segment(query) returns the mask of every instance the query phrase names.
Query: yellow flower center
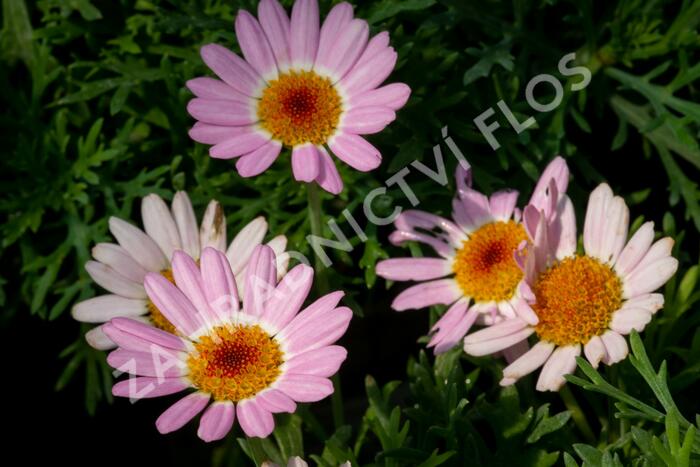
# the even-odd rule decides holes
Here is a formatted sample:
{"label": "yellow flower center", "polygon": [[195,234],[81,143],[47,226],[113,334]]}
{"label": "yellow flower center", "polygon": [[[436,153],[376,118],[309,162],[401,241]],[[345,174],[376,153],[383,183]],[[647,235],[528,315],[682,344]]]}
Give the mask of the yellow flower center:
{"label": "yellow flower center", "polygon": [[469,239],[464,241],[461,249],[457,252],[453,265],[453,270],[456,275],[456,280],[465,295],[472,298],[477,302],[502,301],[512,298],[518,285],[522,279],[523,274],[513,258],[514,253],[521,242],[527,238],[524,228],[513,220],[505,222],[499,221],[486,224],[470,234]]}
{"label": "yellow flower center", "polygon": [[257,114],[263,129],[269,132],[273,138],[290,147],[305,143],[324,144],[336,130],[341,112],[341,99],[330,79],[318,75],[312,71],[291,71],[280,74],[277,79],[270,81],[269,85],[263,92],[257,108]]}
{"label": "yellow flower center", "polygon": [[557,263],[540,275],[533,288],[537,303],[532,307],[540,320],[535,329],[540,339],[559,345],[585,344],[594,336],[603,334],[608,327],[613,313],[620,308],[622,301],[622,283],[610,267],[589,256],[578,256],[567,258]]}
{"label": "yellow flower center", "polygon": [[[155,327],[173,334],[179,334],[173,324],[167,319],[150,299],[147,300],[148,318]],[[171,269],[167,269],[160,272],[164,277],[174,284],[175,283],[172,271]]]}
{"label": "yellow flower center", "polygon": [[187,362],[190,370],[189,377],[195,387],[212,395],[215,400],[237,402],[251,397],[268,387],[278,378],[283,360],[283,354],[277,342],[257,325],[236,324],[216,327],[210,334],[202,337],[195,345],[195,349],[190,355]]}

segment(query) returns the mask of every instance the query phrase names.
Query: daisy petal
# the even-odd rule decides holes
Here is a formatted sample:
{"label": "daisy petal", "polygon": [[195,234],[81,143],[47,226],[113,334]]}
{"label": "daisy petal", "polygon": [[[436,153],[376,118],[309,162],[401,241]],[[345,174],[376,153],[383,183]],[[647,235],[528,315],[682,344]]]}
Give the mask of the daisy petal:
{"label": "daisy petal", "polygon": [[274,420],[271,413],[260,406],[260,403],[255,399],[246,399],[239,402],[236,408],[236,411],[240,425],[247,436],[252,437],[266,437],[271,434],[274,429]]}
{"label": "daisy petal", "polygon": [[360,135],[377,133],[381,131],[396,118],[395,112],[387,107],[369,106],[365,107],[360,107],[352,108],[343,115],[340,127],[343,132],[350,134],[356,134]]}
{"label": "daisy petal", "polygon": [[88,261],[85,265],[85,269],[93,280],[104,289],[112,293],[123,297],[135,299],[145,298],[145,292],[141,283],[136,282],[126,278],[118,273],[113,269],[103,264],[96,261]]}
{"label": "daisy petal", "polygon": [[174,251],[182,248],[181,241],[177,227],[169,209],[161,197],[155,194],[150,194],[143,198],[141,205],[141,210],[142,218],[145,230],[148,235],[153,238],[168,259],[170,259]]}
{"label": "daisy petal", "polygon": [[602,361],[609,366],[623,360],[628,354],[629,349],[626,341],[623,336],[616,332],[608,329],[601,337],[606,349],[606,354]]}
{"label": "daisy petal", "polygon": [[[532,372],[541,366],[547,361],[554,350],[554,344],[541,341],[536,344],[528,351],[517,359],[503,370],[503,378],[508,384],[514,382]],[[503,380],[500,384],[504,385]]]}
{"label": "daisy petal", "polygon": [[625,335],[630,333],[634,330],[641,332],[647,324],[651,321],[652,313],[648,310],[640,308],[635,308],[625,307],[615,312],[610,323],[610,328],[620,334]]}
{"label": "daisy petal", "polygon": [[335,50],[334,46],[340,34],[344,29],[346,25],[352,21],[353,17],[353,8],[348,2],[342,2],[333,6],[323,22],[320,32],[319,44],[314,66],[318,70],[328,70],[328,64]]}
{"label": "daisy petal", "polygon": [[397,295],[391,305],[394,310],[399,311],[403,311],[409,309],[418,309],[433,305],[440,304],[449,305],[453,303],[462,296],[462,291],[456,283],[454,279],[441,279],[422,283],[408,288]]}
{"label": "daisy petal", "polygon": [[166,269],[170,264],[154,240],[141,230],[125,221],[115,217],[110,217],[109,222],[109,229],[122,247],[142,266],[149,271],[154,272]]}
{"label": "daisy petal", "polygon": [[209,406],[202,415],[197,433],[200,438],[206,442],[216,441],[224,438],[232,428],[235,417],[235,407],[233,403],[229,401],[216,401]]}
{"label": "daisy petal", "polygon": [[206,209],[203,218],[200,229],[200,239],[202,252],[206,247],[211,247],[221,251],[226,250],[226,220],[224,212],[220,204],[215,200],[211,200]]}
{"label": "daisy petal", "polygon": [[369,106],[377,106],[386,107],[395,111],[403,107],[409,98],[411,91],[410,87],[403,83],[393,83],[355,95],[349,100],[350,108]]}
{"label": "daisy petal", "polygon": [[267,223],[264,217],[260,216],[245,225],[234,238],[226,251],[226,255],[231,265],[231,269],[235,275],[241,273],[249,261],[254,250],[257,246],[261,244],[264,237],[267,232]]}
{"label": "daisy petal", "polygon": [[386,279],[397,281],[420,281],[436,279],[443,277],[452,273],[452,262],[441,258],[397,258],[380,261],[376,266],[376,274]]}
{"label": "daisy petal", "polygon": [[598,368],[600,362],[604,360],[607,356],[607,352],[604,344],[600,336],[594,336],[584,345],[584,353],[586,357],[590,363],[594,368]]}
{"label": "daisy petal", "polygon": [[213,146],[209,150],[210,157],[224,159],[229,159],[242,156],[251,153],[265,144],[270,140],[270,136],[256,129],[240,133]]}
{"label": "daisy petal", "polygon": [[271,327],[278,330],[283,328],[296,316],[310,292],[314,276],[312,267],[301,264],[295,267],[284,276],[272,293],[265,305],[262,317]]}
{"label": "daisy petal", "polygon": [[324,398],[333,393],[333,385],[329,379],[323,377],[310,375],[285,374],[281,376],[276,387],[297,402],[316,402]]}
{"label": "daisy petal", "polygon": [[253,126],[226,126],[212,125],[200,122],[196,122],[194,126],[188,131],[189,136],[195,141],[201,143],[214,145],[238,135],[252,131]]}
{"label": "daisy petal", "polygon": [[292,167],[294,176],[297,181],[310,182],[315,180],[319,173],[320,160],[318,152],[315,145],[308,143],[293,148],[292,155]]}
{"label": "daisy petal", "polygon": [[329,146],[331,150],[337,157],[350,166],[358,171],[365,172],[375,169],[381,164],[381,154],[377,149],[363,138],[354,134],[338,133],[329,142]]}
{"label": "daisy petal", "polygon": [[564,375],[574,373],[576,366],[576,358],[581,354],[581,345],[574,345],[572,346],[558,347],[553,352],[543,367],[537,382],[536,389],[539,391],[558,391],[565,382]]}
{"label": "daisy petal", "polygon": [[239,10],[235,23],[236,36],[246,61],[257,71],[260,76],[267,79],[273,79],[277,77],[277,70],[275,58],[272,49],[262,28],[254,16],[244,10]]}
{"label": "daisy petal", "polygon": [[166,410],[156,421],[156,427],[161,434],[169,433],[178,430],[190,421],[204,409],[210,400],[210,396],[200,392],[196,392],[181,399]]}
{"label": "daisy petal", "polygon": [[290,42],[291,59],[293,67],[308,70],[312,69],[318,48],[319,33],[319,13],[317,0],[298,0],[294,3],[291,15]]}
{"label": "daisy petal", "polygon": [[71,311],[72,317],[78,321],[92,323],[101,323],[106,322],[116,317],[134,317],[144,315],[147,311],[147,301],[144,299],[132,299],[112,294],[108,294],[85,300],[76,304]]}
{"label": "daisy petal", "polygon": [[243,102],[249,101],[249,96],[241,93],[222,81],[208,77],[199,77],[187,81],[186,86],[194,95],[200,98],[220,100]]}
{"label": "daisy petal", "polygon": [[647,265],[642,265],[636,268],[623,280],[624,298],[630,298],[651,292],[657,289],[667,282],[675,273],[678,267],[678,259],[671,257],[665,257]]}
{"label": "daisy petal", "polygon": [[281,391],[276,389],[268,388],[257,395],[256,400],[262,408],[272,413],[293,413],[296,409],[296,403],[287,395]]}
{"label": "daisy petal", "polygon": [[196,119],[205,123],[213,125],[230,126],[247,126],[255,123],[258,119],[254,109],[253,99],[243,102],[214,99],[194,98],[189,101],[187,105],[187,110],[190,115]]}
{"label": "daisy petal", "polygon": [[132,377],[126,380],[121,381],[115,384],[112,389],[112,394],[117,397],[127,397],[133,399],[153,398],[172,394],[180,392],[190,387],[189,383],[184,378],[170,378],[148,377]]}
{"label": "daisy petal", "polygon": [[203,60],[212,71],[230,86],[239,92],[247,96],[260,97],[262,80],[255,70],[244,60],[229,50],[217,44],[209,44],[202,47],[200,52]]}
{"label": "daisy petal", "polygon": [[654,223],[650,221],[645,223],[635,232],[621,252],[614,267],[617,272],[622,278],[629,274],[642,259],[648,251],[652,244],[654,236]]}
{"label": "daisy petal", "polygon": [[171,209],[181,240],[183,249],[187,254],[196,259],[200,257],[200,247],[199,230],[197,224],[195,213],[188,195],[183,191],[177,191],[174,196]]}
{"label": "daisy petal", "polygon": [[324,190],[332,194],[339,194],[343,188],[343,183],[334,162],[324,147],[319,146],[317,147],[319,158],[319,172],[316,181]]}
{"label": "daisy petal", "polygon": [[288,68],[290,60],[290,51],[289,47],[290,37],[290,21],[284,9],[277,0],[261,0],[258,6],[258,17],[262,28],[268,40],[275,57],[279,70],[284,71]]}
{"label": "daisy petal", "polygon": [[272,140],[250,153],[240,157],[236,163],[236,168],[239,174],[243,177],[251,177],[259,175],[269,168],[275,162],[281,151],[282,147],[281,143]]}
{"label": "daisy petal", "polygon": [[296,355],[285,363],[285,371],[290,374],[311,375],[322,377],[329,377],[336,373],[347,356],[347,349],[336,345],[323,347]]}

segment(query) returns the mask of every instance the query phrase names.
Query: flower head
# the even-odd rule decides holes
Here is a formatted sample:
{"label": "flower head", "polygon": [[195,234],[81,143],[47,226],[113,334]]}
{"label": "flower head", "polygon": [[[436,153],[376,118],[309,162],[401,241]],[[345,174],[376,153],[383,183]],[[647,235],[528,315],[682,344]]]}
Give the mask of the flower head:
{"label": "flower head", "polygon": [[[471,188],[471,172],[458,168],[457,175],[458,196],[453,200],[452,221],[423,211],[411,210],[403,212],[395,221],[396,230],[389,238],[395,245],[408,241],[417,241],[431,246],[441,258],[401,258],[385,260],[377,264],[377,274],[387,279],[398,281],[414,280],[423,282],[402,291],[391,304],[396,311],[439,304],[449,305],[448,310],[433,327],[429,347],[435,347],[436,354],[444,352],[457,345],[476,321],[488,325],[510,317],[520,317],[526,322],[534,324],[538,321],[529,305],[525,294],[529,291],[524,282],[524,274],[518,263],[517,249],[528,240],[526,228],[521,222],[520,210],[516,208],[518,192],[511,190],[498,191],[489,197]],[[553,194],[565,191],[568,183],[568,169],[563,159],[555,158],[542,175],[526,211],[549,205]]]}
{"label": "flower head", "polygon": [[269,246],[261,245],[254,249],[246,274],[244,292],[241,297],[229,261],[223,253],[213,248],[205,248],[198,263],[184,252],[176,251],[172,263],[174,283],[156,273],[146,274],[145,287],[149,297],[175,327],[177,333],[170,333],[127,318],[116,318],[104,325],[104,332],[120,347],[108,355],[110,365],[133,376],[113,386],[114,395],[137,399],[161,396],[189,390],[188,394],[165,411],[155,423],[159,431],[164,434],[179,429],[202,411],[198,434],[205,442],[220,439],[230,431],[236,418],[247,436],[266,437],[274,430],[273,413],[295,412],[297,402],[315,402],[333,393],[333,385],[328,378],[336,372],[348,353],[344,348],[333,344],[344,334],[352,316],[350,308],[337,306],[343,292],[334,292],[322,297],[300,311],[313,283],[313,268],[299,264],[277,282],[275,254]]}
{"label": "flower head", "polygon": [[530,324],[519,317],[512,317],[487,329],[468,335],[464,341],[464,350],[471,355],[486,355],[523,341],[533,334],[538,341],[531,349],[504,369],[502,385],[512,384],[523,376],[543,366],[537,384],[537,390],[557,390],[565,383],[564,375],[571,373],[576,369],[576,358],[582,351],[595,368],[601,362],[610,365],[622,360],[628,355],[628,347],[624,336],[634,330],[641,331],[664,303],[663,295],[653,292],[667,281],[676,271],[679,262],[670,255],[674,240],[667,237],[654,242],[653,222],[644,223],[628,241],[629,213],[623,198],[614,195],[608,184],[601,184],[590,195],[583,231],[584,254],[578,254],[575,217],[571,201],[565,195],[553,204],[556,215],[548,223],[541,210],[529,213],[529,231],[534,234],[524,266],[529,302],[539,321]]}
{"label": "flower head", "polygon": [[317,0],[296,0],[290,19],[277,0],[262,0],[258,7],[258,19],[243,9],[238,14],[235,24],[237,38],[245,60],[222,46],[210,43],[200,50],[203,60],[221,80],[201,76],[186,83],[196,97],[188,103],[188,112],[198,120],[189,134],[196,141],[211,145],[210,156],[217,158],[238,158],[236,168],[241,176],[250,177],[264,172],[278,157],[283,147],[291,148],[291,163],[295,179],[306,182],[316,182],[327,191],[336,194],[342,191],[343,183],[328,150],[345,163],[360,171],[369,171],[379,166],[381,159],[379,151],[361,136],[379,132],[395,119],[395,111],[402,107],[409,97],[410,89],[400,82],[379,87],[393,69],[398,55],[390,45],[388,33],[382,32],[370,38],[368,22],[353,17],[352,6],[345,2],[335,5],[320,26]]}
{"label": "flower head", "polygon": [[[174,251],[181,249],[198,261],[201,251],[208,246],[226,253],[234,273],[242,285],[247,264],[255,247],[262,243],[267,231],[267,222],[261,216],[255,219],[241,229],[227,248],[226,240],[226,219],[220,204],[214,200],[210,201],[199,227],[188,195],[184,192],[176,192],[170,209],[157,194],[146,195],[141,204],[141,213],[145,231],[117,217],[109,218],[109,228],[118,243],[99,243],[92,250],[93,260],[87,262],[85,266],[87,272],[95,282],[110,293],[82,301],[73,307],[72,314],[76,320],[91,323],[104,323],[115,317],[130,317],[171,332],[176,329],[148,297],[143,282],[147,272],[156,272],[173,281],[171,259]],[[86,333],[86,339],[94,348],[109,349],[116,345],[102,332],[102,326],[97,326]],[[285,236],[279,235],[267,244],[274,249],[279,258],[279,275],[284,273],[289,258],[284,252],[287,241]]]}

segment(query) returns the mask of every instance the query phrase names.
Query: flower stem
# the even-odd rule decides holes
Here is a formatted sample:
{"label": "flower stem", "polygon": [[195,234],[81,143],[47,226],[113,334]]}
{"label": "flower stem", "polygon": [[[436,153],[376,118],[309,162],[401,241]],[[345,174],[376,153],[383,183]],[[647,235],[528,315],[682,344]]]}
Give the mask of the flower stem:
{"label": "flower stem", "polygon": [[[322,222],[323,218],[322,205],[318,185],[315,183],[310,183],[306,185],[307,191],[309,214],[309,218],[311,234],[318,237],[322,237]],[[331,398],[333,419],[336,430],[344,424],[344,411],[339,374],[337,372],[331,379],[334,387],[334,391]],[[330,291],[328,280],[321,259],[315,254],[314,263],[314,267],[316,274],[316,278],[317,290],[321,296]]]}
{"label": "flower stem", "polygon": [[568,385],[564,385],[560,390],[559,393],[567,409],[571,412],[571,417],[577,427],[589,443],[595,443],[595,436],[583,412],[570,389]]}

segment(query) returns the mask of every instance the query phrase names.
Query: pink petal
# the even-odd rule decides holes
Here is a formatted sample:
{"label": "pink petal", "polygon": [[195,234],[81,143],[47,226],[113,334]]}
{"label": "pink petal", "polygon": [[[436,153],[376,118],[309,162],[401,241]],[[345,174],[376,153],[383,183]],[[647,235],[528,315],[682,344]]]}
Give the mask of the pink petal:
{"label": "pink petal", "polygon": [[322,69],[328,69],[327,65],[331,59],[332,54],[335,52],[335,44],[339,36],[344,29],[353,19],[353,8],[348,2],[342,2],[333,6],[323,22],[320,32],[319,45],[314,65],[317,70]]}
{"label": "pink petal", "polygon": [[365,172],[375,169],[381,164],[381,155],[378,150],[363,138],[354,134],[338,133],[329,142],[329,146],[331,150],[337,157],[350,166],[358,171]]}
{"label": "pink petal", "polygon": [[664,303],[664,296],[659,293],[652,293],[639,295],[624,302],[622,306],[623,309],[630,308],[638,308],[646,310],[653,314],[663,307]]}
{"label": "pink petal", "polygon": [[147,302],[143,299],[132,299],[112,294],[108,294],[85,300],[76,304],[71,311],[72,317],[78,321],[90,323],[101,323],[106,322],[116,317],[134,317],[144,315],[147,311]]}
{"label": "pink petal", "polygon": [[552,226],[550,226],[550,237],[551,241],[556,241],[556,247],[555,254],[557,259],[562,259],[575,254],[577,245],[576,218],[572,202],[568,196],[564,196],[559,203],[557,214]]}
{"label": "pink petal", "polygon": [[180,333],[190,336],[199,330],[203,323],[197,311],[192,304],[180,290],[163,276],[155,273],[150,273],[146,276],[144,284],[149,297],[166,319],[174,325]]}
{"label": "pink petal", "polygon": [[235,417],[235,407],[233,403],[229,401],[216,401],[209,406],[202,415],[197,434],[204,441],[209,442],[219,440],[224,438],[232,428]]}
{"label": "pink petal", "polygon": [[238,157],[252,152],[264,145],[270,140],[270,136],[255,129],[241,133],[219,143],[211,147],[209,151],[210,156],[214,158],[227,159]]}
{"label": "pink petal", "polygon": [[403,107],[409,98],[411,91],[410,87],[403,83],[393,83],[352,96],[349,100],[349,105],[351,108],[368,106],[377,106],[386,107],[395,111]]}
{"label": "pink petal", "polygon": [[362,93],[378,86],[388,77],[393,70],[398,56],[392,47],[387,47],[370,59],[365,61],[361,58],[352,69],[345,76],[337,85],[349,96]]}
{"label": "pink petal", "polygon": [[199,392],[195,392],[181,399],[166,410],[156,421],[156,427],[161,434],[169,433],[178,430],[186,424],[202,411],[206,407],[210,400],[210,396]]}
{"label": "pink petal", "polygon": [[602,340],[599,336],[593,336],[585,345],[584,349],[584,353],[586,357],[590,363],[594,368],[598,368],[600,362],[606,358],[607,353],[604,344]]}
{"label": "pink petal", "polygon": [[407,281],[411,280],[418,281],[437,279],[443,277],[452,273],[452,262],[441,258],[398,258],[380,261],[376,266],[376,274],[386,279],[397,281]]}
{"label": "pink petal", "polygon": [[243,177],[251,177],[256,176],[262,173],[272,165],[279,155],[282,148],[281,143],[271,140],[254,151],[239,158],[236,164],[236,168],[239,174]]}
{"label": "pink petal", "polygon": [[346,331],[352,316],[352,311],[346,307],[330,309],[316,305],[324,298],[322,298],[298,314],[276,337],[280,341],[286,343],[285,350],[289,356],[329,345],[337,341]]}
{"label": "pink petal", "polygon": [[182,359],[167,353],[153,352],[144,352],[132,351],[120,348],[111,352],[107,357],[107,363],[117,370],[134,375],[157,377],[177,377],[186,374],[189,370],[186,363]]}
{"label": "pink petal", "polygon": [[460,198],[453,201],[453,207],[454,217],[458,222],[459,226],[466,231],[470,232],[476,229],[492,219],[488,197],[477,191],[467,187],[459,191]]}
{"label": "pink petal", "polygon": [[417,232],[424,231],[445,239],[454,247],[461,247],[463,243],[467,238],[463,231],[454,223],[440,216],[423,211],[415,210],[405,210],[397,218],[395,222],[396,228],[403,231],[413,231]]}
{"label": "pink petal", "polygon": [[489,202],[490,211],[492,216],[496,219],[502,221],[507,221],[511,218],[514,211],[519,193],[514,190],[502,190],[491,195]]}
{"label": "pink petal", "polygon": [[601,230],[602,240],[600,246],[599,259],[604,262],[612,266],[616,261],[626,242],[629,224],[629,211],[623,199],[616,195],[609,203],[606,212],[604,223]]}
{"label": "pink petal", "polygon": [[265,305],[262,317],[273,329],[282,329],[297,315],[308,295],[312,285],[314,274],[313,269],[307,265],[300,264],[286,274],[274,290]]}
{"label": "pink petal", "polygon": [[369,134],[378,133],[396,118],[395,112],[387,107],[369,106],[365,107],[356,107],[349,110],[343,115],[340,127],[343,132],[351,134]]}
{"label": "pink petal", "polygon": [[297,0],[293,6],[291,16],[290,42],[291,58],[293,67],[308,70],[312,68],[318,48],[319,33],[319,14],[317,0]]}
{"label": "pink petal", "polygon": [[239,10],[235,23],[236,36],[246,61],[257,71],[260,76],[273,79],[277,77],[277,70],[275,58],[272,49],[262,28],[258,22],[251,14],[244,10]]}
{"label": "pink petal", "polygon": [[130,377],[129,379],[121,381],[115,384],[112,389],[112,395],[119,397],[127,397],[134,399],[153,398],[172,394],[180,392],[190,387],[189,383],[184,378],[169,378],[147,377]]}
{"label": "pink petal", "polygon": [[271,434],[274,429],[274,420],[271,413],[260,406],[260,403],[255,399],[246,399],[239,402],[236,408],[238,419],[241,427],[247,436],[252,437],[266,437]]}
{"label": "pink petal", "polygon": [[633,329],[639,332],[641,332],[647,324],[651,321],[652,313],[648,310],[640,308],[635,308],[625,307],[615,312],[610,323],[610,328],[622,335],[630,334]]}
{"label": "pink petal", "polygon": [[187,81],[186,85],[191,92],[196,96],[200,98],[230,101],[234,101],[244,103],[250,100],[249,96],[241,93],[222,81],[208,77],[199,77]]}
{"label": "pink petal", "polygon": [[212,248],[207,248],[202,253],[201,262],[201,273],[205,296],[212,310],[223,320],[239,310],[239,298],[237,290],[237,286],[227,257],[221,252]]}
{"label": "pink petal", "polygon": [[572,346],[559,347],[555,349],[551,356],[544,365],[537,382],[536,389],[539,391],[558,391],[565,382],[564,375],[573,373],[576,368],[576,358],[581,354],[581,346],[577,344]]}
{"label": "pink petal", "polygon": [[229,50],[217,44],[209,44],[202,47],[200,52],[203,60],[212,71],[231,87],[243,94],[254,97],[259,97],[260,95],[262,80],[255,70],[244,60]]}
{"label": "pink petal", "polygon": [[290,51],[289,47],[290,37],[290,21],[284,9],[277,0],[261,0],[258,6],[258,17],[262,28],[266,35],[276,60],[279,69],[283,71],[288,68],[290,60]]}
{"label": "pink petal", "polygon": [[534,371],[541,366],[547,361],[554,350],[555,346],[550,343],[541,341],[536,344],[528,351],[508,366],[503,371],[503,379],[501,385],[505,382],[511,384],[530,373]]}
{"label": "pink petal", "polygon": [[90,330],[85,333],[85,339],[89,345],[97,350],[109,350],[114,349],[117,345],[106,335],[102,329],[102,326],[96,326]]}
{"label": "pink petal", "polygon": [[110,321],[111,326],[123,332],[131,335],[148,343],[156,344],[165,348],[181,351],[185,351],[187,347],[181,338],[170,333],[145,323],[127,318],[115,318]]}
{"label": "pink petal", "polygon": [[228,101],[214,99],[192,98],[187,105],[187,110],[190,115],[198,120],[211,125],[236,126],[245,126],[253,124],[258,120],[252,99],[246,102]]}
{"label": "pink petal", "polygon": [[325,377],[329,377],[336,373],[347,356],[347,350],[339,346],[334,345],[323,347],[299,354],[293,357],[285,363],[285,372],[289,374],[310,375]]}
{"label": "pink petal", "polygon": [[343,190],[343,182],[332,159],[324,147],[319,146],[317,147],[319,158],[319,172],[316,181],[326,192],[337,195]]}
{"label": "pink petal", "polygon": [[441,279],[422,283],[413,286],[401,292],[394,300],[391,305],[394,310],[399,311],[404,311],[408,309],[418,309],[438,304],[450,305],[462,296],[462,291],[456,283],[454,279]]}
{"label": "pink petal", "polygon": [[534,329],[518,318],[513,318],[501,322],[466,336],[464,340],[464,349],[467,354],[475,356],[481,356],[491,354],[503,350],[516,344],[530,336],[534,331]]}
{"label": "pink petal", "polygon": [[333,385],[329,379],[320,376],[289,374],[287,373],[282,376],[276,384],[276,388],[283,392],[297,402],[316,402],[324,398],[333,393]]}
{"label": "pink petal", "polygon": [[130,254],[125,249],[119,245],[108,243],[99,243],[92,248],[92,256],[101,263],[113,269],[119,274],[127,279],[138,283],[142,283],[145,276],[148,271],[132,258]]}
{"label": "pink petal", "polygon": [[195,213],[188,195],[183,191],[177,191],[173,199],[171,209],[181,240],[183,249],[188,255],[198,259],[200,255],[200,246],[199,231]]}
{"label": "pink petal", "polygon": [[154,240],[141,230],[125,221],[115,217],[110,217],[109,222],[109,229],[122,247],[142,266],[149,271],[156,272],[167,268],[170,264]]}
{"label": "pink petal", "polygon": [[427,347],[435,347],[435,354],[441,354],[455,347],[468,331],[474,323],[479,314],[474,310],[468,310],[469,299],[461,299],[454,303],[436,323],[431,329],[432,335]]}
{"label": "pink petal", "polygon": [[358,19],[354,19],[348,23],[339,31],[337,39],[333,44],[331,53],[320,64],[317,59],[316,67],[320,67],[320,70],[329,72],[336,82],[344,77],[348,71],[352,68],[366,47],[369,35],[369,28],[366,21]]}
{"label": "pink petal", "polygon": [[267,232],[267,223],[264,217],[259,216],[244,226],[236,235],[226,251],[226,255],[231,265],[231,269],[235,275],[241,273],[249,262],[255,248],[262,243],[262,241]]}
{"label": "pink petal", "polygon": [[626,340],[618,333],[608,329],[601,337],[606,349],[606,355],[602,361],[608,366],[623,360],[628,355],[628,348]]}
{"label": "pink petal", "polygon": [[528,204],[533,206],[539,210],[546,210],[550,203],[548,191],[552,180],[554,181],[557,188],[558,193],[563,194],[566,192],[569,180],[569,170],[565,160],[561,156],[557,156],[550,162],[542,173],[538,181]]}
{"label": "pink petal", "polygon": [[150,194],[142,199],[141,208],[141,214],[145,230],[148,235],[153,238],[165,255],[167,259],[171,259],[174,251],[182,248],[181,241],[178,230],[169,208],[160,196],[154,194]]}
{"label": "pink petal", "polygon": [[88,261],[85,265],[85,269],[93,280],[104,289],[114,294],[127,298],[135,299],[144,298],[144,290],[142,284],[126,278],[118,273],[113,269],[101,263],[94,261]]}
{"label": "pink petal", "polygon": [[671,257],[665,257],[647,265],[642,265],[634,269],[623,281],[623,298],[630,298],[651,292],[657,289],[667,282],[675,273],[678,267],[678,259]]}
{"label": "pink petal", "polygon": [[210,308],[209,303],[205,295],[203,281],[199,267],[191,257],[182,251],[176,251],[173,256],[173,262],[172,270],[176,285],[198,312],[200,316],[209,326],[213,326],[217,324],[221,321],[220,314],[215,312]]}
{"label": "pink petal", "polygon": [[259,316],[263,315],[265,302],[272,296],[276,283],[276,262],[274,252],[271,248],[265,245],[259,245],[254,250],[247,269],[244,298],[243,300],[244,312],[255,316]]}
{"label": "pink petal", "polygon": [[596,257],[601,257],[601,251],[604,239],[602,235],[606,220],[606,215],[609,203],[613,200],[613,192],[607,184],[602,183],[592,192],[589,198],[584,225],[584,247],[587,254]]}
{"label": "pink petal", "polygon": [[297,405],[291,398],[280,390],[270,388],[261,392],[256,396],[256,400],[262,408],[272,413],[293,413],[296,409]]}
{"label": "pink petal", "polygon": [[187,132],[190,138],[197,142],[205,144],[217,144],[238,135],[252,131],[253,126],[222,126],[206,124],[201,122],[196,122],[194,126]]}
{"label": "pink petal", "polygon": [[297,181],[311,182],[315,180],[319,173],[320,164],[320,160],[318,152],[316,148],[313,144],[310,143],[294,147],[292,153],[292,167],[294,176]]}
{"label": "pink petal", "polygon": [[622,277],[627,276],[643,258],[651,246],[654,238],[654,223],[650,221],[645,223],[635,232],[621,252],[614,267],[617,273]]}

